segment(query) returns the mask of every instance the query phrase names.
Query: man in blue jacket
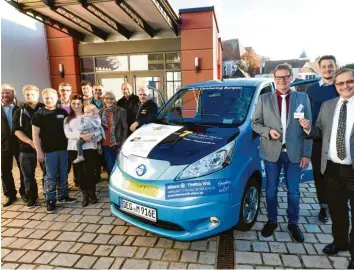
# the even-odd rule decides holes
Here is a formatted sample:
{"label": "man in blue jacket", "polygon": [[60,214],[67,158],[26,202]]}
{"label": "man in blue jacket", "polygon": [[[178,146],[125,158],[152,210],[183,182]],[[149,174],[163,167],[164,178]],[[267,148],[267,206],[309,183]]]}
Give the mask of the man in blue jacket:
{"label": "man in blue jacket", "polygon": [[[322,103],[328,100],[338,97],[338,93],[334,85],[334,75],[336,71],[336,60],[334,56],[330,55],[325,55],[320,58],[318,62],[322,78],[319,82],[316,82],[309,86],[306,91],[309,97],[311,104],[313,123],[315,123],[319,113]],[[312,163],[314,179],[317,193],[317,197],[321,208],[318,216],[320,221],[324,223],[328,222],[328,204],[326,196],[326,188],[325,180],[321,171],[321,160],[322,138],[313,139],[312,154],[311,159]]]}

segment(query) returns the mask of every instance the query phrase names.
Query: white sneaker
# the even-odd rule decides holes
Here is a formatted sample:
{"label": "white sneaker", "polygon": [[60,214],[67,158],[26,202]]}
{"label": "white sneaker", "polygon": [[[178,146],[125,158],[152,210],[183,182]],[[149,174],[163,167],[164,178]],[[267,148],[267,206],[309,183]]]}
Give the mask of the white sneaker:
{"label": "white sneaker", "polygon": [[84,161],[86,159],[82,156],[77,156],[77,158],[72,162],[76,164],[77,163]]}

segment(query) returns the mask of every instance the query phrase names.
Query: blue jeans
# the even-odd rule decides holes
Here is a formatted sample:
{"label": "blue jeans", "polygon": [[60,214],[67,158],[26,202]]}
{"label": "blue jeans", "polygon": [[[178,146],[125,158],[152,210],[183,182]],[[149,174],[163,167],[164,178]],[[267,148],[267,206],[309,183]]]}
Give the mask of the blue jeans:
{"label": "blue jeans", "polygon": [[108,174],[110,175],[113,169],[114,165],[119,153],[121,147],[119,146],[112,147],[106,146],[102,146],[104,157],[107,164],[107,166]]}
{"label": "blue jeans", "polygon": [[[45,177],[44,186],[45,191],[46,201],[56,200],[56,191],[58,187],[58,200],[62,199],[68,195],[68,153],[65,149],[64,151],[58,151],[47,153],[45,153],[45,161],[46,173]],[[59,178],[56,177],[59,176]]]}
{"label": "blue jeans", "polygon": [[282,167],[284,168],[284,174],[286,178],[286,182],[288,193],[288,204],[287,215],[289,220],[289,224],[297,224],[299,219],[299,207],[300,197],[299,184],[301,176],[301,168],[299,163],[291,163],[288,156],[286,152],[282,152],[277,162],[271,162],[264,160],[266,176],[267,180],[266,191],[266,197],[267,205],[268,219],[274,222],[277,222],[277,205],[278,207],[277,195],[279,183],[279,178]]}
{"label": "blue jeans", "polygon": [[[24,177],[24,182],[26,195],[30,198],[35,199],[39,198],[38,197],[38,188],[37,183],[35,177],[35,172],[37,164],[37,160],[36,153],[28,153],[20,152],[19,156],[20,164],[21,169]],[[45,171],[42,163],[41,162],[40,166],[43,172],[43,180],[45,176]]]}

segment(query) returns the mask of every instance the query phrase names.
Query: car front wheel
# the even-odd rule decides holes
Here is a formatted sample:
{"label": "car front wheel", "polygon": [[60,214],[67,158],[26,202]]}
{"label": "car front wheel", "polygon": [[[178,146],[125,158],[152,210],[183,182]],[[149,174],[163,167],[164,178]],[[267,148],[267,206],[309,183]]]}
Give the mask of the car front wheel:
{"label": "car front wheel", "polygon": [[242,231],[246,231],[250,230],[253,226],[257,219],[260,207],[260,202],[261,188],[258,182],[255,178],[250,178],[246,186],[244,191],[243,196],[241,203],[240,216],[238,226],[237,224],[236,229]]}

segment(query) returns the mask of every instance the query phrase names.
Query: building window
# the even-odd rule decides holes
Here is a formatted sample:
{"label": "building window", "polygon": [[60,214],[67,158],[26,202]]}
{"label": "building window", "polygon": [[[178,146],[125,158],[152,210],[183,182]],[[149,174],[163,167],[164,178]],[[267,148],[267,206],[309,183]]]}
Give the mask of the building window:
{"label": "building window", "polygon": [[81,79],[84,80],[91,82],[93,84],[95,84],[96,80],[95,82],[95,74],[93,73],[89,74],[91,73],[87,74],[83,74],[81,75]]}
{"label": "building window", "polygon": [[168,99],[172,97],[181,87],[181,72],[167,72],[167,97]]}
{"label": "building window", "polygon": [[93,57],[88,57],[90,58],[81,58],[81,72],[83,73],[94,72],[94,64]]}
{"label": "building window", "polygon": [[180,57],[180,53],[176,52],[178,53],[166,53],[166,69],[179,70],[180,70],[181,66],[180,65],[181,58]]}
{"label": "building window", "polygon": [[164,68],[164,54],[149,54],[148,57],[148,69],[151,70],[163,70]]}
{"label": "building window", "polygon": [[131,55],[130,58],[130,70],[135,71],[156,70],[163,70],[164,68],[164,55],[162,54],[147,54],[143,55]]}
{"label": "building window", "polygon": [[108,57],[96,57],[95,60],[95,64],[96,72],[103,72],[122,71],[128,71],[128,56],[110,56]]}

